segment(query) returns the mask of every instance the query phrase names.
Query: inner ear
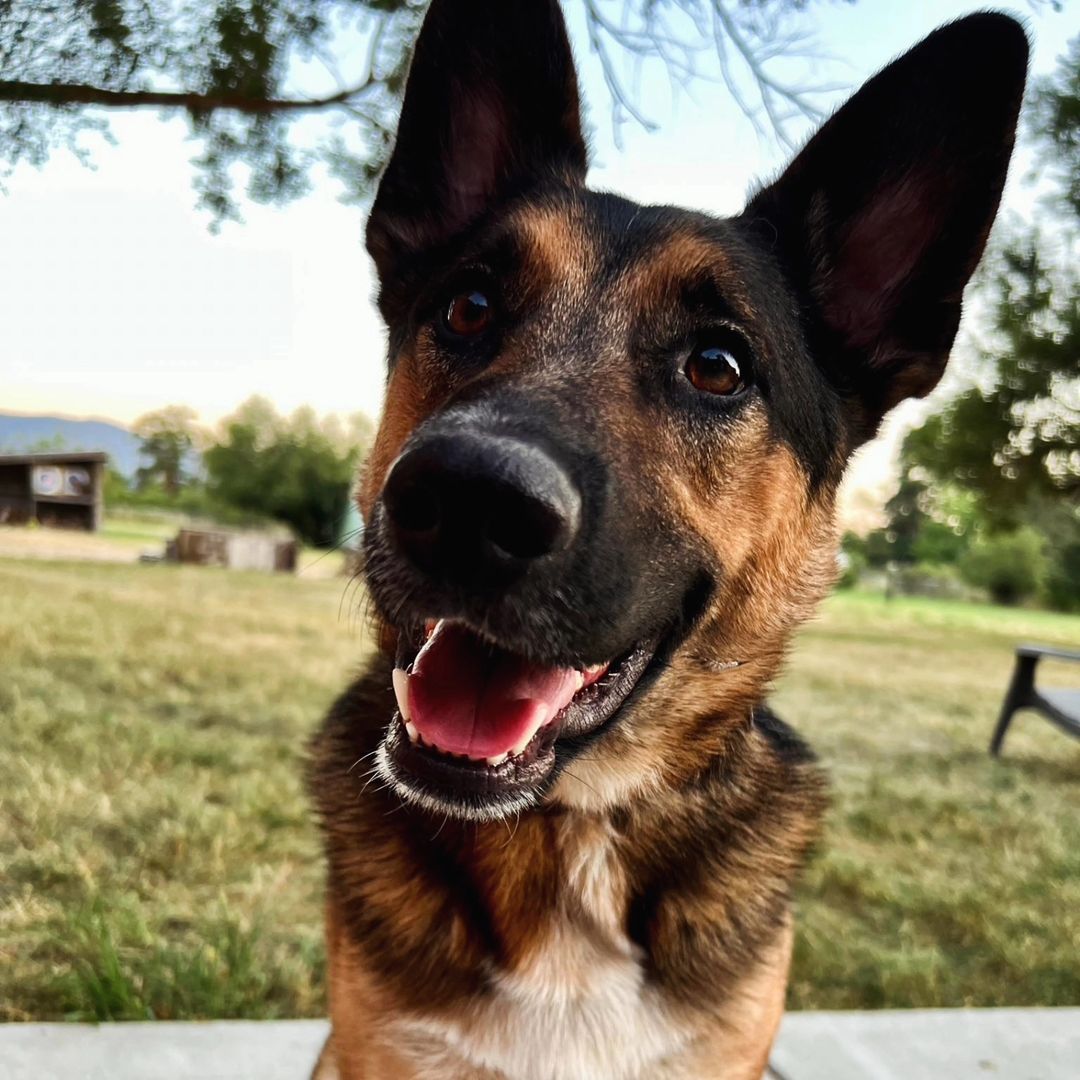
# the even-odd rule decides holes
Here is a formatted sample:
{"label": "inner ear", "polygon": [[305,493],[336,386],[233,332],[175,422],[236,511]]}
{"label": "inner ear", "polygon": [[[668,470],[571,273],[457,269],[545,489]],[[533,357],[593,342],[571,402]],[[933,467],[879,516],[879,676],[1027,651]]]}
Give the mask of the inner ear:
{"label": "inner ear", "polygon": [[933,187],[925,179],[910,175],[886,189],[874,202],[837,230],[836,253],[823,252],[818,263],[830,269],[815,285],[824,319],[853,348],[868,350],[873,363],[873,347],[885,337],[889,322],[906,288],[910,285],[940,226],[940,204],[935,205],[929,194]]}
{"label": "inner ear", "polygon": [[500,185],[512,171],[510,140],[510,120],[505,106],[494,86],[473,89],[461,88],[450,98],[454,104],[450,115],[449,136],[442,164],[446,177],[447,216],[454,220],[467,222],[475,218],[497,195]]}
{"label": "inner ear", "polygon": [[587,164],[575,70],[558,0],[433,0],[421,31],[410,70],[394,149],[380,183],[368,224],[367,243],[384,282],[398,272],[403,262],[450,242],[493,206],[546,181],[583,184]]}

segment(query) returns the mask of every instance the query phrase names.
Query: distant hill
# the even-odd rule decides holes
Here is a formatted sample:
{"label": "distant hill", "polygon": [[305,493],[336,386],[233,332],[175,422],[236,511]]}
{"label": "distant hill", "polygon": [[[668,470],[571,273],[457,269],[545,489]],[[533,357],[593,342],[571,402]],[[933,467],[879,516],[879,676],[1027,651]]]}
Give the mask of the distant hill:
{"label": "distant hill", "polygon": [[139,464],[138,457],[139,440],[128,430],[119,425],[99,420],[79,420],[49,416],[25,416],[0,413],[0,453],[23,453],[59,439],[59,448],[65,450],[104,451],[109,455],[112,466],[126,477],[133,476]]}

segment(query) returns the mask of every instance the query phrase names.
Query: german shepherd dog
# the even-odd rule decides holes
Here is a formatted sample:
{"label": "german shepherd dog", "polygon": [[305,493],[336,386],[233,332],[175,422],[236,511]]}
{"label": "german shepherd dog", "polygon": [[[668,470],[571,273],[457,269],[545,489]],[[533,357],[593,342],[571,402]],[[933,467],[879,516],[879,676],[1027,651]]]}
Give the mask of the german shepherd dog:
{"label": "german shepherd dog", "polygon": [[415,51],[395,145],[366,226],[390,343],[385,412],[357,495],[365,520],[365,576],[379,628],[379,652],[333,708],[315,742],[310,782],[324,831],[328,869],[326,915],[331,1035],[315,1073],[322,1080],[749,1080],[761,1075],[782,1012],[792,941],[792,888],[823,815],[824,784],[808,748],[763,703],[793,633],[835,579],[834,497],[848,458],[901,399],[926,394],[940,379],[960,320],[962,296],[995,216],[1014,139],[1029,50],[1023,28],[1002,14],[977,14],[945,26],[874,77],[816,133],[786,171],[729,220],[589,190],[574,64],[557,0],[433,0]]}

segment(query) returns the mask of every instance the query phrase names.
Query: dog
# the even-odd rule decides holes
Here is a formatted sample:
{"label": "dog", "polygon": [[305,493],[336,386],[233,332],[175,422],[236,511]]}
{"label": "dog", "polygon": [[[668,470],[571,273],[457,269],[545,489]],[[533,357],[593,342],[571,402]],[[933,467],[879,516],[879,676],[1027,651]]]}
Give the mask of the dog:
{"label": "dog", "polygon": [[395,145],[366,225],[389,342],[385,411],[356,496],[366,523],[364,572],[380,644],[363,674],[336,703],[314,741],[309,784],[321,819],[327,861],[326,932],[331,1033],[314,1075],[320,1080],[746,1080],[761,1077],[782,1012],[793,937],[792,890],[823,816],[826,785],[809,749],[764,703],[792,634],[835,580],[835,495],[847,460],[902,398],[925,395],[940,380],[958,326],[964,287],[979,260],[1003,190],[1026,74],[1027,36],[1012,18],[983,12],[944,26],[875,76],[817,131],[787,169],[729,220],[589,190],[574,64],[557,0],[432,0],[414,53]]}

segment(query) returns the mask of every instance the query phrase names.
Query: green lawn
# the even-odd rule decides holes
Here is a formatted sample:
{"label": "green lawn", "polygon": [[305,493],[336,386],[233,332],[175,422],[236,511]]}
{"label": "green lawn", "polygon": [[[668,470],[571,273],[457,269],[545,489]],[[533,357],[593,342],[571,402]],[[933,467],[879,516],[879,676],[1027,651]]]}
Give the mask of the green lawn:
{"label": "green lawn", "polygon": [[163,546],[166,540],[173,538],[185,520],[182,515],[113,512],[109,510],[98,535],[114,542],[128,544],[138,548],[150,549]]}
{"label": "green lawn", "polygon": [[[323,1010],[319,855],[299,776],[304,739],[363,652],[356,598],[340,579],[273,577],[174,567],[0,561],[0,950],[0,1019],[316,1016]],[[1000,765],[984,752],[1018,638],[1080,645],[1080,619],[986,607],[846,594],[836,597],[801,638],[775,704],[812,740],[833,776],[835,797],[827,833],[802,889],[792,1005],[805,1008],[1076,1003],[1080,1000],[1080,747],[1034,717],[1019,716]],[[1080,669],[1046,667],[1049,679],[1080,679]]]}

